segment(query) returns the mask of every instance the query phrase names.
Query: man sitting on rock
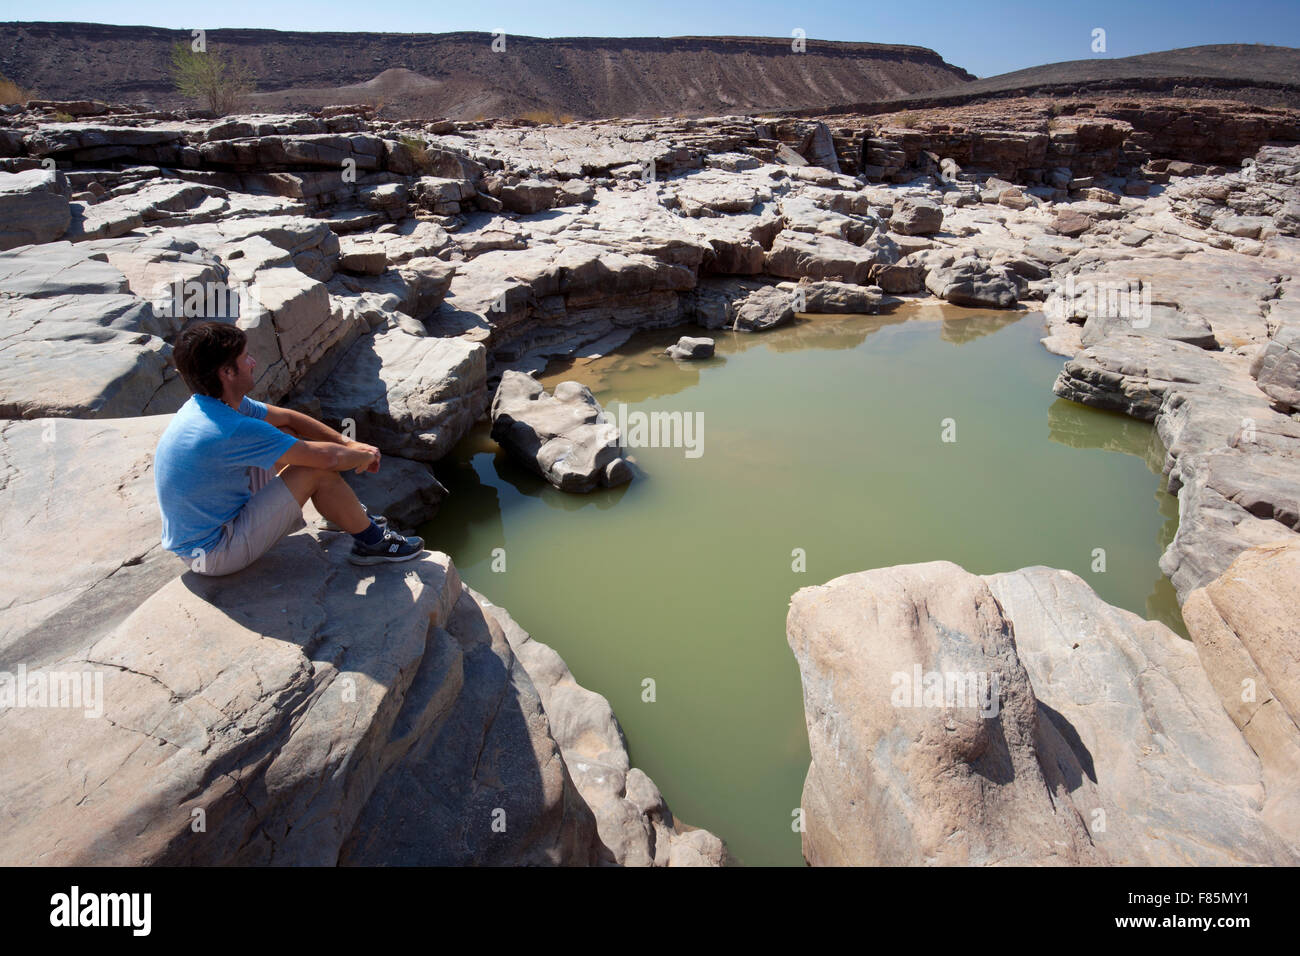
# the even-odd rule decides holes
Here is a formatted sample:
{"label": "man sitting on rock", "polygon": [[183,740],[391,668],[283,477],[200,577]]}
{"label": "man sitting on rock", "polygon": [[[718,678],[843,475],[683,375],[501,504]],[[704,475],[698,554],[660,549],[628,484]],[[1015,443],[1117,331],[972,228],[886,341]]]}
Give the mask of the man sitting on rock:
{"label": "man sitting on rock", "polygon": [[360,565],[411,560],[423,551],[423,539],[396,534],[381,516],[370,517],[340,473],[349,468],[358,473],[379,471],[381,456],[378,448],[348,439],[307,415],[246,398],[254,383],[255,359],[248,354],[245,332],[231,324],[205,321],[188,327],[175,344],[174,363],[192,394],[161,436],[154,459],[155,484],[162,516],[162,545],[178,555],[194,572],[215,577],[246,568],[284,536],[305,526],[301,509],[309,498],[323,517],[355,538],[349,562]]}

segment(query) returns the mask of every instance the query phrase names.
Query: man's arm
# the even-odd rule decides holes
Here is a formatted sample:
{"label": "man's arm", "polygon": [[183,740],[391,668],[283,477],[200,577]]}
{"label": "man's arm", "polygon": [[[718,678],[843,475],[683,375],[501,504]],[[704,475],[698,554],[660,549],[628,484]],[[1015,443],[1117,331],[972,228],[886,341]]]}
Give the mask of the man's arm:
{"label": "man's arm", "polygon": [[328,442],[339,444],[347,444],[347,440],[339,432],[301,412],[268,404],[265,421],[278,428],[287,429],[302,439],[309,441]]}
{"label": "man's arm", "polygon": [[278,473],[284,466],[297,465],[334,471],[352,469],[358,473],[365,471],[379,471],[379,452],[367,446],[353,446],[334,443],[299,440],[293,444],[275,464],[273,471]]}
{"label": "man's arm", "polygon": [[266,422],[300,438],[275,464],[275,472],[290,464],[339,471],[351,468],[359,473],[363,471],[378,472],[382,455],[376,447],[347,439],[332,428],[301,412],[268,404]]}

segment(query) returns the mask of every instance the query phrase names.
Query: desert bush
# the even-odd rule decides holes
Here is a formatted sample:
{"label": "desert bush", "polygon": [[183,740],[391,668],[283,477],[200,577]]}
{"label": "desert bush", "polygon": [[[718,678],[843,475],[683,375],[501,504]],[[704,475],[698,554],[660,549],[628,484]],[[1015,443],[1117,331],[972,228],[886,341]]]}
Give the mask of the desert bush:
{"label": "desert bush", "polygon": [[432,159],[429,153],[427,142],[418,136],[404,135],[398,139],[409,150],[418,169],[422,172],[428,172],[432,166]]}
{"label": "desert bush", "polygon": [[35,97],[34,91],[25,89],[4,76],[0,74],[0,105],[7,105],[24,103],[28,100]]}
{"label": "desert bush", "polygon": [[243,64],[228,59],[218,51],[197,52],[184,43],[179,43],[172,49],[172,75],[177,89],[183,96],[205,103],[210,110],[219,115],[226,115],[234,111],[254,88],[251,76]]}

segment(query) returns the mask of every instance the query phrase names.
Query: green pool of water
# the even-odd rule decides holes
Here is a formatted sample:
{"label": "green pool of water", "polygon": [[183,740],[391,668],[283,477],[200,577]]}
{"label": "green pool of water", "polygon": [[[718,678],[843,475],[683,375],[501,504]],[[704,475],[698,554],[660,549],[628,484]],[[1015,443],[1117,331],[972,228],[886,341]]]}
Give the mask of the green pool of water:
{"label": "green pool of water", "polygon": [[561,653],[580,682],[608,697],[628,737],[632,760],[656,781],[676,816],[719,834],[745,865],[801,864],[800,837],[792,825],[809,759],[798,669],[783,633],[789,598],[797,589],[871,567],[946,559],[983,574],[1042,564],[1078,572],[1105,600],[1183,631],[1175,595],[1156,564],[1177,526],[1177,500],[1160,489],[1161,445],[1151,426],[1056,399],[1050,388],[1064,360],[1043,350],[1041,316],[910,304],[889,317],[809,317],[788,328],[757,334],[718,332],[715,359],[678,365],[657,353],[689,328],[640,333],[615,355],[547,371],[546,387],[569,378],[588,384],[607,410],[682,412],[703,421],[697,456],[685,447],[632,447],[640,473],[629,485],[584,496],[562,494],[506,458],[480,425],[436,470],[452,494],[423,533],[430,546],[450,553],[466,581],[509,611],[526,630]]}

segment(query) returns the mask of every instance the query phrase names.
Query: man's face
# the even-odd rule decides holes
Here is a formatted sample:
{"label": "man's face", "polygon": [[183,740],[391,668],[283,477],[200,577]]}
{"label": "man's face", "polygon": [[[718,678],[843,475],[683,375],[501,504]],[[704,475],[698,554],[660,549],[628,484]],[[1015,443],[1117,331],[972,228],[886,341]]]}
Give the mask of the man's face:
{"label": "man's face", "polygon": [[245,347],[234,363],[233,370],[229,369],[223,370],[223,377],[234,391],[241,396],[252,390],[254,383],[253,372],[256,366],[256,362]]}

